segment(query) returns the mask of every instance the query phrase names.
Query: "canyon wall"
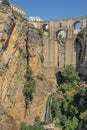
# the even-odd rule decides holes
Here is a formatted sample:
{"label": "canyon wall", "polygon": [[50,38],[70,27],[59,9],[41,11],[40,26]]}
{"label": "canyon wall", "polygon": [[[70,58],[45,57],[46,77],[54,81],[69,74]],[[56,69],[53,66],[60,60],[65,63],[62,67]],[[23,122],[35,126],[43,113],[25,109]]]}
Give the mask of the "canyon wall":
{"label": "canyon wall", "polygon": [[29,23],[26,19],[20,16],[15,12],[8,6],[4,5],[0,5],[0,130],[18,130],[21,122],[26,121],[29,125],[29,123],[33,123],[34,121],[35,116],[39,115],[41,118],[41,120],[44,120],[46,103],[49,94],[47,93],[51,93],[51,91],[50,84],[45,81],[43,83],[37,79],[36,80],[36,91],[34,94],[34,98],[33,102],[31,102],[27,111],[27,113],[25,116],[26,111],[25,106],[25,99],[23,95],[23,90],[26,80],[24,76],[29,65],[31,66],[34,73],[34,77],[39,71],[40,73],[42,64],[41,63],[40,56],[42,48],[42,40],[40,35],[39,34],[37,29],[35,29],[33,25]]}

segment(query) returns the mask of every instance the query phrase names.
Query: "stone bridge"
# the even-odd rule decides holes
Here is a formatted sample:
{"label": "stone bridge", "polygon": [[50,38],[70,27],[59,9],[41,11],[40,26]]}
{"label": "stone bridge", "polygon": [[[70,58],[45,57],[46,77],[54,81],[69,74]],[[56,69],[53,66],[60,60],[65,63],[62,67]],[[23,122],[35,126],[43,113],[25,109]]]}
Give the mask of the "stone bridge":
{"label": "stone bridge", "polygon": [[48,77],[52,78],[54,77],[53,75],[58,71],[59,71],[65,67],[66,65],[71,64],[75,67],[76,67],[78,61],[77,56],[77,54],[75,46],[75,40],[76,36],[83,28],[87,27],[87,17],[82,17],[78,18],[72,18],[56,20],[44,21],[39,22],[35,23],[36,28],[43,29],[44,33],[43,40],[43,50],[44,60],[43,67],[43,71]]}

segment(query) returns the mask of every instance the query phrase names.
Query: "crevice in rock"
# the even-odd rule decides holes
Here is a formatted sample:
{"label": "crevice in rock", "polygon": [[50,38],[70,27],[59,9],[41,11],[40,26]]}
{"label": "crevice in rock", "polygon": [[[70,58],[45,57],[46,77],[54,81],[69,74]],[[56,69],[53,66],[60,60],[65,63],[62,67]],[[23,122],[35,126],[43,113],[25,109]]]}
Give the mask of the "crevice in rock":
{"label": "crevice in rock", "polygon": [[3,51],[7,50],[7,49],[11,35],[15,27],[15,22],[12,27],[10,32],[9,33],[7,40],[6,39],[5,44],[4,47],[2,49]]}

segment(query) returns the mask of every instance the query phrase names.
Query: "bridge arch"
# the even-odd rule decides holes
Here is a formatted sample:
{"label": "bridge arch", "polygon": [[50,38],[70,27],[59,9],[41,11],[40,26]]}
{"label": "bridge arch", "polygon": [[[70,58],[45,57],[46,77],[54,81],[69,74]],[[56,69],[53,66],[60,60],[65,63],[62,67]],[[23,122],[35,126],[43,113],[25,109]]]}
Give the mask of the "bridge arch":
{"label": "bridge arch", "polygon": [[82,29],[82,22],[81,21],[78,21],[74,22],[74,26],[73,24],[74,30],[78,30]]}
{"label": "bridge arch", "polygon": [[49,25],[47,24],[43,24],[42,27],[43,31],[48,32],[49,28]]}
{"label": "bridge arch", "polygon": [[63,29],[61,29],[57,31],[56,34],[56,38],[59,43],[64,44],[66,39],[66,31]]}

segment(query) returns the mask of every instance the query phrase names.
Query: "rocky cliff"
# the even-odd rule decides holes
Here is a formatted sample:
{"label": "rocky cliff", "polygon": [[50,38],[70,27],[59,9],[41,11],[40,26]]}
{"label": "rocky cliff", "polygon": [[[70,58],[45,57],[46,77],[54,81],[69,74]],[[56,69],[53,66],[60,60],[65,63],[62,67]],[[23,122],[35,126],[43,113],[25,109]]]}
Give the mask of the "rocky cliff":
{"label": "rocky cliff", "polygon": [[51,84],[46,81],[41,81],[36,79],[36,91],[34,94],[34,98],[32,102],[31,102],[27,111],[27,113],[25,107],[25,102],[23,94],[23,90],[26,80],[24,76],[25,72],[26,72],[27,66],[31,66],[35,76],[40,70],[41,72],[41,66],[40,55],[42,48],[42,41],[37,29],[35,29],[33,25],[32,25],[25,19],[20,16],[9,7],[4,5],[0,5],[0,130],[18,130],[21,122],[24,121],[28,123],[33,123],[34,121],[35,116],[39,115],[40,116],[42,121],[44,120],[46,104],[49,93],[50,95],[54,90],[55,92],[55,87],[52,86],[52,82]]}
{"label": "rocky cliff", "polygon": [[77,69],[79,72],[79,73],[83,80],[87,80],[87,28],[85,28],[80,32],[79,32],[76,38],[76,47],[77,61]]}

